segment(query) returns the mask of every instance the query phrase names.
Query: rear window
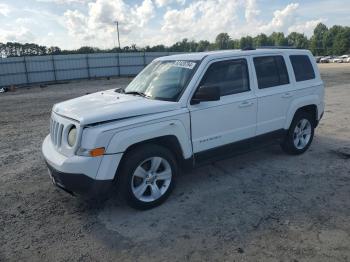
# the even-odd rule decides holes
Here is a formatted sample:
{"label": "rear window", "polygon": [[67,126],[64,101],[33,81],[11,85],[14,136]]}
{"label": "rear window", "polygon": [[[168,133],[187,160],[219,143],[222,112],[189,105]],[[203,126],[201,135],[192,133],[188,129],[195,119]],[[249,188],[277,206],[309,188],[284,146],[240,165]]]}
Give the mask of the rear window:
{"label": "rear window", "polygon": [[291,55],[290,58],[295,76],[297,82],[302,81],[310,80],[315,78],[315,74],[313,68],[313,67],[308,56],[306,55]]}
{"label": "rear window", "polygon": [[283,56],[266,56],[262,57],[254,57],[254,64],[257,76],[258,84],[259,89],[262,89],[282,85],[289,84],[289,79],[287,70],[285,62]]}

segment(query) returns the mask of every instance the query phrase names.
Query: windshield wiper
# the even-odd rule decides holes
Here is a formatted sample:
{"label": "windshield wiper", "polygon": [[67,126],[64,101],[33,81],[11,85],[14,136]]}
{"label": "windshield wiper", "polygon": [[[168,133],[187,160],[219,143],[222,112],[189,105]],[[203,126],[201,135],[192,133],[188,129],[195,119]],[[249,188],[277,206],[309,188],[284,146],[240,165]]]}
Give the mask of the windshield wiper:
{"label": "windshield wiper", "polygon": [[131,91],[125,92],[124,90],[124,94],[139,95],[137,96],[147,97],[147,95],[145,93],[137,91]]}
{"label": "windshield wiper", "polygon": [[125,92],[125,89],[123,88],[118,88],[114,90],[115,92],[125,94],[136,95],[144,97],[150,97],[145,94],[145,93],[137,91],[131,91]]}
{"label": "windshield wiper", "polygon": [[118,88],[114,90],[115,92],[120,93],[125,93],[125,89],[123,88]]}

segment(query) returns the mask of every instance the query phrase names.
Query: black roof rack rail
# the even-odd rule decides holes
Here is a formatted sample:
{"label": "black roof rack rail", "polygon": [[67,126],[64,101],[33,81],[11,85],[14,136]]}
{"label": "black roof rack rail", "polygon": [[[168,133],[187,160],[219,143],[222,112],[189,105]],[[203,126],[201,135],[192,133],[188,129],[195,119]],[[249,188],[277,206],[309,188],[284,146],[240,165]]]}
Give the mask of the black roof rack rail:
{"label": "black roof rack rail", "polygon": [[261,46],[257,47],[257,49],[297,49],[296,47],[292,46]]}
{"label": "black roof rack rail", "polygon": [[245,47],[241,49],[243,51],[256,50],[254,47],[251,47],[247,46],[249,47]]}
{"label": "black roof rack rail", "polygon": [[245,47],[240,50],[245,51],[260,49],[299,49],[293,46],[260,46],[255,48],[253,47],[247,46],[249,47]]}

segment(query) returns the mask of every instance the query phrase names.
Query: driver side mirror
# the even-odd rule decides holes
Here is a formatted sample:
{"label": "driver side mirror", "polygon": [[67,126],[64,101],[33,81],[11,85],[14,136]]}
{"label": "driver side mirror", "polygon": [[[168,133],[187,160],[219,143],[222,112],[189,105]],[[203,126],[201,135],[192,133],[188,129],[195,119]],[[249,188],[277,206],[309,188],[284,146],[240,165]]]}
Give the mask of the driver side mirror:
{"label": "driver side mirror", "polygon": [[216,101],[220,100],[220,89],[218,86],[204,85],[202,87],[201,85],[195,93],[191,101],[191,105],[195,104],[199,104],[200,102],[209,101]]}

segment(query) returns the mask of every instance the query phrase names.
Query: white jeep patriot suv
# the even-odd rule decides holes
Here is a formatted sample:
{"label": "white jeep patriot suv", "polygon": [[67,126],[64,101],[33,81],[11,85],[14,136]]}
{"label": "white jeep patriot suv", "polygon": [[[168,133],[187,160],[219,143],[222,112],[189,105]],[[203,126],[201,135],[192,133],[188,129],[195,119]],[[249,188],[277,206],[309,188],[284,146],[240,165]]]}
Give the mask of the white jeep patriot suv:
{"label": "white jeep patriot suv", "polygon": [[100,194],[107,191],[114,183],[131,206],[141,209],[151,208],[163,202],[171,192],[180,167],[185,163],[196,164],[206,159],[224,154],[232,154],[269,141],[279,141],[283,150],[290,154],[300,154],[306,151],[312,142],[314,131],[324,112],[324,85],[312,54],[305,50],[283,49],[242,50],[183,54],[158,58],[150,64],[125,88],[103,91],[70,100],[54,105],[51,116],[50,133],[43,142],[42,151],[54,184],[70,193]]}

